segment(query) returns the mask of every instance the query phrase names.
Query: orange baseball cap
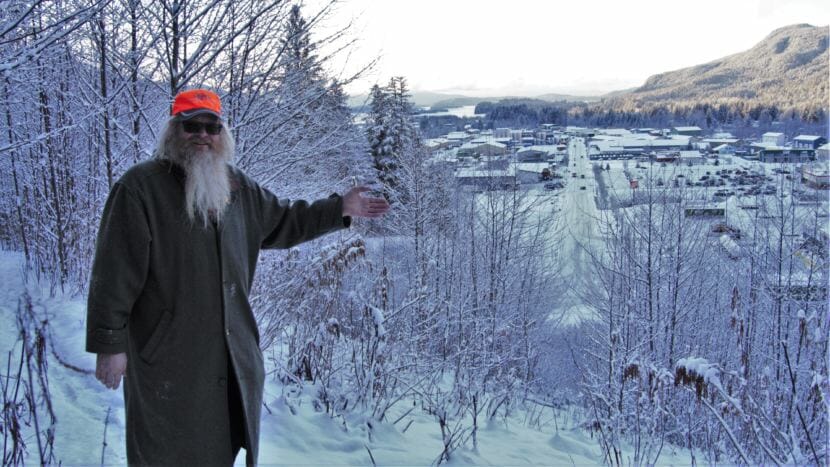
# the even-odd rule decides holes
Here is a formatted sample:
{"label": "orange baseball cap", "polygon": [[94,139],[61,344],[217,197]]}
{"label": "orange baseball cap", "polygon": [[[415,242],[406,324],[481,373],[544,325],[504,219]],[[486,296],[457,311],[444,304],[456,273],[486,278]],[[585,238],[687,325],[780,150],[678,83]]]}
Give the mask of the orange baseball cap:
{"label": "orange baseball cap", "polygon": [[180,92],[175,96],[171,110],[171,115],[181,120],[187,120],[198,115],[209,114],[221,119],[221,104],[219,96],[215,93],[209,90],[203,89],[195,89]]}

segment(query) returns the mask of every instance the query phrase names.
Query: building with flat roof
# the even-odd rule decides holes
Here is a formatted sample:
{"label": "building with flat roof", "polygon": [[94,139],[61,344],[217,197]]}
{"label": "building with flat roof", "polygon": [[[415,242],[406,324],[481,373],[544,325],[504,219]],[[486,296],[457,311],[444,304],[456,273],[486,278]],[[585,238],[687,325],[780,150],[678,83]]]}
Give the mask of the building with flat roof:
{"label": "building with flat roof", "polygon": [[526,147],[520,149],[516,152],[517,160],[521,162],[525,162],[544,161],[553,159],[558,155],[563,155],[567,152],[562,151],[555,145],[534,145]]}
{"label": "building with flat roof", "polygon": [[801,166],[802,182],[813,188],[820,189],[825,189],[830,188],[830,167],[826,161],[822,162],[817,162]]}
{"label": "building with flat roof", "polygon": [[507,152],[507,146],[503,144],[493,141],[479,141],[475,142],[471,141],[462,145],[458,150],[457,155],[459,157],[471,157],[494,156],[504,156]]}
{"label": "building with flat roof", "polygon": [[793,139],[792,147],[796,149],[807,149],[814,150],[827,143],[827,139],[823,137],[819,136],[809,135],[799,135]]}
{"label": "building with flat roof", "polygon": [[460,185],[473,186],[479,189],[486,190],[493,190],[514,189],[517,185],[517,176],[515,167],[511,166],[504,169],[461,168],[456,171],[455,176],[456,180]]}
{"label": "building with flat roof", "polygon": [[757,152],[758,157],[761,162],[799,163],[809,161],[812,156],[812,151],[806,150],[792,150],[789,148],[777,146],[767,146],[765,147],[760,147]]}
{"label": "building with flat roof", "polygon": [[681,126],[679,127],[674,127],[670,130],[672,134],[688,136],[700,136],[702,133],[702,129],[696,126]]}
{"label": "building with flat roof", "polygon": [[706,157],[700,152],[695,150],[693,151],[679,151],[677,162],[680,164],[691,166],[694,165],[698,165],[702,164],[706,162]]}
{"label": "building with flat roof", "polygon": [[778,132],[767,132],[762,135],[761,144],[768,146],[783,146],[785,142],[785,134]]}

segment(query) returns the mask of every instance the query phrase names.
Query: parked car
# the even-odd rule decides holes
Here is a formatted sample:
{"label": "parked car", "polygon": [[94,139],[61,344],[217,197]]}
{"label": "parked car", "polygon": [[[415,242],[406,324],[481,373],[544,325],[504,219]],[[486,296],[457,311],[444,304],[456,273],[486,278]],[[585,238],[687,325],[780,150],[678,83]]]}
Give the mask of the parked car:
{"label": "parked car", "polygon": [[580,186],[580,190],[586,190],[586,187],[584,186]]}
{"label": "parked car", "polygon": [[732,239],[741,239],[741,229],[737,228],[724,223],[717,223],[712,226],[711,231],[714,234],[724,234],[728,235]]}

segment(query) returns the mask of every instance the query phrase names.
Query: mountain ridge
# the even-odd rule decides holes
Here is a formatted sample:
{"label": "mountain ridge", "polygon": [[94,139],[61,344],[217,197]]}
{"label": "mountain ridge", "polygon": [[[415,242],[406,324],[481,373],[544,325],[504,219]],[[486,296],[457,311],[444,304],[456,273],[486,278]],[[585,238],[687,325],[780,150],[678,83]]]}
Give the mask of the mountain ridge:
{"label": "mountain ridge", "polygon": [[805,24],[796,24],[775,29],[761,41],[750,49],[697,65],[657,74],[649,77],[643,85],[627,93],[602,100],[605,107],[642,108],[658,105],[731,104],[740,101],[751,104],[774,105],[781,108],[800,110],[819,107],[827,108],[828,78],[828,44],[830,40],[830,27]]}
{"label": "mountain ridge", "polygon": [[[552,102],[582,102],[610,109],[630,111],[643,110],[660,106],[693,106],[703,104],[717,105],[770,106],[802,112],[828,108],[828,78],[830,71],[828,48],[830,44],[830,26],[818,26],[802,23],[776,28],[758,43],[749,49],[700,64],[652,75],[639,87],[614,91],[596,96],[580,96],[552,93],[520,98]],[[458,105],[470,105],[518,98],[514,96],[471,97],[459,94],[448,94],[426,91],[414,91],[411,100],[416,106],[431,107],[444,107]],[[367,103],[367,95],[350,96],[349,103],[353,108]]]}

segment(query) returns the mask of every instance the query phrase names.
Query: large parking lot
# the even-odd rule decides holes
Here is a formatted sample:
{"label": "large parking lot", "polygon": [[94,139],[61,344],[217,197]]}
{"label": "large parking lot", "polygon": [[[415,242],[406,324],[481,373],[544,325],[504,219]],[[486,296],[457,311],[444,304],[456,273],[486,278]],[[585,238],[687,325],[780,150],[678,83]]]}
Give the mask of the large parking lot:
{"label": "large parking lot", "polygon": [[[755,162],[736,158],[729,158],[692,166],[645,161],[619,160],[593,162],[600,170],[593,173],[599,173],[606,188],[611,196],[621,200],[632,197],[649,188],[664,189],[668,192],[675,191],[682,192],[684,197],[702,202],[721,202],[733,197],[740,201],[751,203],[757,202],[764,197],[793,197],[798,204],[815,204],[827,201],[828,192],[811,188],[802,184],[796,166],[788,164],[776,164]],[[637,190],[631,190],[631,180],[636,180]],[[682,190],[670,190],[674,188]]]}

